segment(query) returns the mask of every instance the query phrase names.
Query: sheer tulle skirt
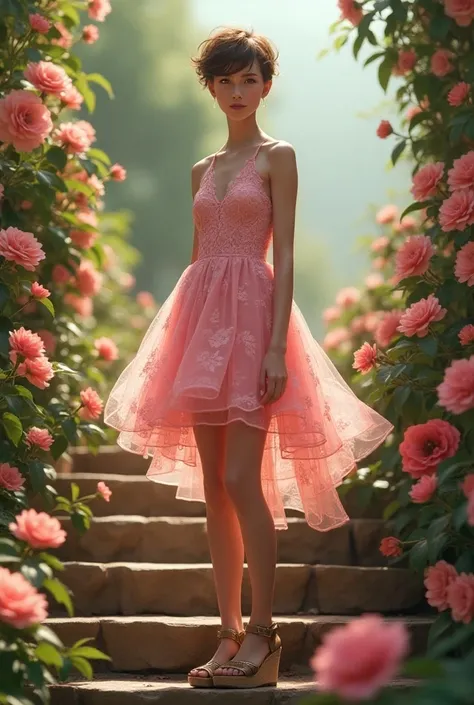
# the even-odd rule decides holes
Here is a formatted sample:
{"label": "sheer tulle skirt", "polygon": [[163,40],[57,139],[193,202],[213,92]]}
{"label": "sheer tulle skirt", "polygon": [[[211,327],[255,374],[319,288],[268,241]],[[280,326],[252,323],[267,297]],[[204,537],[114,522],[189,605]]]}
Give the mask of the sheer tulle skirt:
{"label": "sheer tulle skirt", "polygon": [[355,464],[381,444],[392,428],[389,422],[358,400],[313,337],[297,305],[293,303],[288,335],[286,360],[289,378],[284,395],[275,404],[262,407],[258,402],[260,368],[271,336],[273,277],[272,267],[262,260],[249,257],[206,257],[189,266],[150,326],[134,359],[121,374],[109,397],[105,411],[105,423],[119,431],[118,444],[125,449],[152,458],[147,477],[158,482],[177,485],[177,498],[204,501],[203,475],[193,429],[196,424],[224,425],[239,420],[267,431],[262,468],[262,486],[277,528],[287,528],[284,507],[303,511],[309,525],[322,532],[334,528],[349,520],[335,490]]}

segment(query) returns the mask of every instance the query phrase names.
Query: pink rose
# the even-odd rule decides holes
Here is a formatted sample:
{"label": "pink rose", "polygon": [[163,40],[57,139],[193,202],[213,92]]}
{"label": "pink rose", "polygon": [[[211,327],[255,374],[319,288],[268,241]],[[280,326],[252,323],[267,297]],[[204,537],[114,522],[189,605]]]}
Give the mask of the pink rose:
{"label": "pink rose", "polygon": [[94,210],[87,209],[89,210],[82,210],[76,215],[81,222],[94,228],[98,227],[98,220],[97,215]]}
{"label": "pink rose", "polygon": [[68,154],[78,154],[87,152],[91,145],[91,140],[85,131],[76,123],[61,123],[55,134],[56,142],[65,148]]}
{"label": "pink rose", "polygon": [[344,308],[348,308],[360,301],[361,295],[360,290],[355,287],[345,287],[339,291],[336,297],[336,303],[338,307]]}
{"label": "pink rose", "polygon": [[9,339],[10,351],[9,356],[12,363],[16,364],[18,354],[23,358],[36,358],[44,353],[44,346],[43,342],[39,336],[31,331],[22,327],[9,333]]}
{"label": "pink rose", "polygon": [[49,548],[56,548],[63,544],[66,539],[66,532],[61,528],[61,524],[57,518],[51,516],[44,512],[38,512],[33,509],[23,511],[15,517],[16,523],[12,522],[8,525],[11,532],[17,539],[25,541],[33,548],[41,550]]}
{"label": "pink rose", "polygon": [[125,272],[120,275],[119,283],[123,288],[128,290],[135,286],[136,282],[136,278],[128,272]]}
{"label": "pink rose", "polygon": [[404,472],[408,472],[413,478],[419,478],[425,475],[433,475],[440,462],[455,455],[458,449],[460,440],[460,432],[448,422],[440,419],[432,419],[425,423],[411,426],[405,431],[403,441],[400,445],[399,449],[402,459],[402,468]]}
{"label": "pink rose", "polygon": [[453,164],[453,168],[448,171],[448,185],[452,191],[474,187],[474,151],[470,151],[458,159],[454,160]]}
{"label": "pink rose", "polygon": [[377,129],[376,133],[379,138],[384,139],[391,135],[393,132],[393,128],[390,122],[386,120],[382,120],[379,125]]}
{"label": "pink rose", "polygon": [[424,235],[416,235],[408,238],[402,245],[396,254],[395,263],[395,280],[397,283],[406,278],[413,276],[420,276],[426,273],[429,267],[430,261],[434,253],[434,249],[429,237]]}
{"label": "pink rose", "polygon": [[44,621],[48,617],[46,596],[37,591],[19,572],[11,572],[5,568],[0,568],[0,620],[18,629],[24,629]]}
{"label": "pink rose", "polygon": [[85,25],[82,32],[82,37],[83,41],[87,44],[92,44],[96,42],[99,38],[99,29],[94,25]]}
{"label": "pink rose", "polygon": [[364,330],[372,334],[376,329],[379,323],[382,314],[384,313],[377,311],[372,311],[364,314],[363,319]]}
{"label": "pink rose", "polygon": [[452,611],[451,615],[454,621],[466,624],[470,623],[474,616],[474,574],[460,573],[449,585],[447,589],[447,598],[448,604]]}
{"label": "pink rose", "polygon": [[103,498],[106,502],[110,502],[110,497],[112,496],[112,492],[105,482],[101,481],[97,483],[97,491]]}
{"label": "pink rose", "polygon": [[62,22],[56,22],[55,27],[61,35],[60,38],[52,40],[52,44],[59,46],[67,50],[72,47],[74,41],[73,36],[65,26]]}
{"label": "pink rose", "polygon": [[96,241],[98,237],[98,233],[92,232],[88,232],[74,229],[70,231],[70,236],[73,243],[79,247],[83,249],[88,249],[92,247]]}
{"label": "pink rose", "polygon": [[464,245],[457,253],[455,267],[455,276],[460,283],[466,283],[470,287],[474,285],[474,242],[471,241]]}
{"label": "pink rose", "polygon": [[474,355],[468,359],[456,360],[446,369],[443,382],[437,387],[439,404],[453,414],[461,414],[473,408],[474,408]]}
{"label": "pink rose", "polygon": [[366,374],[375,367],[377,356],[377,349],[375,344],[371,345],[366,341],[361,347],[361,348],[354,353],[354,361],[352,367],[363,374]]}
{"label": "pink rose", "polygon": [[91,316],[93,312],[93,303],[91,297],[84,297],[78,296],[70,292],[68,292],[64,297],[64,302],[72,307],[76,312],[80,316],[86,318]]}
{"label": "pink rose", "polygon": [[51,355],[55,352],[57,341],[55,337],[49,330],[45,329],[41,329],[37,331],[37,335],[40,337],[44,344],[45,352]]}
{"label": "pink rose", "polygon": [[422,112],[422,110],[420,106],[412,106],[407,110],[406,115],[406,120],[411,121],[414,117]]}
{"label": "pink rose", "polygon": [[119,355],[118,349],[114,341],[107,337],[102,337],[94,340],[94,346],[98,352],[99,356],[100,357],[107,361],[113,361],[118,359]]}
{"label": "pink rose", "polygon": [[413,70],[416,64],[417,58],[416,52],[412,48],[407,50],[400,50],[398,55],[398,59],[396,67],[396,71],[398,75],[403,75]]}
{"label": "pink rose", "polygon": [[79,393],[83,407],[79,412],[81,418],[88,420],[98,419],[102,412],[103,403],[96,391],[89,387]]}
{"label": "pink rose", "polygon": [[347,328],[340,326],[342,327],[337,327],[327,333],[323,341],[323,345],[324,349],[328,351],[332,350],[336,350],[344,343],[350,340],[350,336],[349,332]]}
{"label": "pink rose", "polygon": [[25,443],[30,447],[34,445],[45,451],[49,451],[50,448],[54,441],[54,439],[48,430],[49,429],[41,429],[37,427],[31,427],[28,432],[25,439]]}
{"label": "pink rose", "polygon": [[102,275],[97,271],[89,260],[83,260],[76,271],[75,284],[82,296],[93,296],[99,293],[102,285]]}
{"label": "pink rose", "polygon": [[49,290],[37,282],[33,282],[31,286],[31,295],[36,298],[41,299],[50,297],[51,293]]}
{"label": "pink rose", "polygon": [[11,261],[29,271],[33,271],[46,256],[43,250],[40,242],[36,239],[32,233],[22,231],[15,227],[10,226],[6,229],[0,230],[0,255],[4,257],[7,261]]}
{"label": "pink rose", "polygon": [[474,18],[474,0],[444,0],[445,8],[445,13],[450,17],[454,19],[458,26],[467,27],[471,24]]}
{"label": "pink rose", "polygon": [[394,224],[394,228],[396,232],[401,232],[409,230],[414,230],[417,226],[417,222],[415,218],[409,215],[402,218],[401,222]]}
{"label": "pink rose", "polygon": [[398,327],[400,323],[401,315],[401,311],[397,310],[391,310],[393,311],[386,312],[379,322],[374,335],[376,343],[381,347],[388,347],[395,336],[397,336]]}
{"label": "pink rose", "polygon": [[391,536],[382,539],[379,548],[381,554],[386,557],[397,557],[403,554],[403,549],[400,540],[395,537]]}
{"label": "pink rose", "polygon": [[72,82],[70,78],[62,67],[58,66],[51,62],[47,61],[42,61],[35,63],[29,63],[24,73],[25,78],[38,90],[45,93],[58,96],[62,92],[66,90],[71,86]]}
{"label": "pink rose", "polygon": [[428,567],[425,573],[425,578],[424,583],[426,590],[426,599],[429,605],[441,611],[448,609],[447,590],[449,586],[456,578],[458,574],[454,566],[443,560],[437,562],[434,566]]}
{"label": "pink rose", "polygon": [[413,185],[411,191],[416,201],[423,201],[436,194],[439,181],[443,178],[444,166],[444,162],[436,162],[438,163],[429,164],[421,168],[413,177]]}
{"label": "pink rose", "polygon": [[379,273],[371,273],[365,278],[365,282],[366,287],[370,290],[376,289],[384,284],[384,277]]}
{"label": "pink rose", "polygon": [[60,264],[58,264],[53,267],[52,274],[52,279],[54,283],[59,284],[64,284],[70,281],[72,277],[71,272],[67,268]]}
{"label": "pink rose", "polygon": [[79,110],[82,106],[84,99],[82,95],[79,91],[75,86],[71,85],[71,86],[61,93],[60,97],[65,106],[72,110]]}
{"label": "pink rose", "polygon": [[111,167],[110,172],[110,178],[115,181],[120,182],[125,181],[127,174],[126,169],[122,166],[117,163]]}
{"label": "pink rose", "polygon": [[341,13],[341,20],[348,20],[352,25],[357,26],[359,25],[363,17],[363,12],[361,7],[353,0],[338,0],[338,6]]}
{"label": "pink rose", "polygon": [[382,236],[377,238],[371,243],[371,250],[374,252],[380,252],[384,251],[389,244],[389,238],[386,236]]}
{"label": "pink rose", "polygon": [[462,485],[461,483],[461,488],[467,499],[474,493],[474,472],[470,472],[464,479]]}
{"label": "pink rose", "polygon": [[144,308],[155,308],[156,304],[155,300],[153,296],[150,292],[145,291],[137,292],[136,299],[138,305]]}
{"label": "pink rose", "polygon": [[470,85],[465,82],[460,82],[454,86],[448,94],[447,98],[450,105],[454,107],[458,107],[464,103],[470,93]]}
{"label": "pink rose", "polygon": [[88,7],[88,13],[90,18],[96,21],[103,22],[108,14],[111,12],[112,8],[109,0],[89,0]]}
{"label": "pink rose", "polygon": [[453,53],[445,49],[439,49],[431,56],[431,69],[434,75],[438,77],[444,77],[454,70],[454,66],[450,60],[454,57]]}
{"label": "pink rose", "polygon": [[401,315],[400,324],[397,330],[408,337],[416,336],[419,337],[425,337],[429,332],[429,327],[432,323],[440,321],[445,317],[447,310],[441,307],[438,299],[432,294],[426,298],[414,303]]}
{"label": "pink rose", "polygon": [[333,306],[328,308],[323,311],[323,320],[326,325],[336,321],[340,318],[342,312],[337,306]]}
{"label": "pink rose", "polygon": [[390,204],[385,206],[378,211],[376,215],[376,222],[379,224],[387,224],[393,222],[397,218],[399,213],[399,209],[394,205]]}
{"label": "pink rose", "polygon": [[466,188],[462,190],[456,191],[448,198],[444,201],[440,209],[439,216],[441,226],[443,231],[448,232],[456,230],[460,231],[464,231],[466,227],[474,224],[474,188]]}
{"label": "pink rose", "polygon": [[364,615],[354,619],[346,625],[334,628],[323,636],[322,645],[317,648],[311,662],[319,690],[333,692],[346,700],[364,700],[372,698],[379,690],[394,678],[409,649],[409,637],[407,629],[402,622],[385,623],[379,615]]}
{"label": "pink rose", "polygon": [[29,21],[31,29],[41,34],[46,34],[49,30],[51,28],[51,24],[48,19],[39,14],[29,14]]}
{"label": "pink rose", "polygon": [[382,269],[386,266],[387,262],[387,260],[383,257],[378,257],[373,260],[372,264],[375,269]]}
{"label": "pink rose", "polygon": [[48,359],[44,356],[40,356],[33,359],[27,359],[18,367],[17,374],[20,376],[24,377],[32,384],[40,389],[44,389],[50,386],[49,382],[54,376],[54,371],[52,366]]}
{"label": "pink rose", "polygon": [[414,503],[424,503],[430,500],[436,491],[437,487],[437,480],[435,476],[423,475],[412,487],[409,493],[409,495]]}
{"label": "pink rose", "polygon": [[466,346],[474,342],[474,325],[468,324],[462,328],[458,335],[460,342],[462,346]]}
{"label": "pink rose", "polygon": [[24,152],[30,152],[41,145],[53,129],[53,125],[50,112],[39,96],[30,91],[20,90],[13,90],[4,98],[0,100],[0,140],[8,144],[12,144],[17,151]]}
{"label": "pink rose", "polygon": [[83,120],[79,120],[75,124],[79,128],[84,131],[88,138],[91,143],[96,141],[96,131],[90,122]]}
{"label": "pink rose", "polygon": [[7,463],[0,463],[0,486],[10,491],[17,491],[23,488],[25,481],[18,468],[14,466],[11,466]]}

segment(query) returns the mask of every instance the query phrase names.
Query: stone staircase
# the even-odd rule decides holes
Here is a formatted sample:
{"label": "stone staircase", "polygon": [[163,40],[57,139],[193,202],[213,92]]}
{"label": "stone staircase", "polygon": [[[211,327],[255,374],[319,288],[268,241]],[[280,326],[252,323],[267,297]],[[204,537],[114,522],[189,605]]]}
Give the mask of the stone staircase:
{"label": "stone staircase", "polygon": [[[48,622],[67,645],[87,636],[111,657],[111,662],[95,662],[96,674],[92,682],[76,679],[52,689],[52,705],[150,705],[180,705],[200,699],[220,705],[248,702],[252,705],[294,704],[316,689],[307,663],[324,634],[335,626],[343,624],[359,613],[372,612],[384,613],[389,620],[404,620],[410,629],[413,653],[423,653],[432,618],[423,608],[422,579],[403,569],[388,568],[377,550],[384,531],[380,516],[383,493],[362,517],[348,497],[346,507],[353,520],[347,525],[326,534],[311,531],[299,514],[289,515],[289,531],[278,532],[279,545],[274,619],[280,623],[283,646],[280,688],[249,691],[194,690],[187,687],[185,673],[192,667],[208,659],[213,652],[218,619],[206,534],[203,504],[175,500],[175,488],[155,484],[145,478],[147,461],[111,447],[95,456],[82,452],[74,453],[73,465],[59,475],[55,485],[60,494],[70,496],[70,481],[78,482],[82,495],[95,492],[98,480],[104,480],[113,492],[110,504],[98,500],[92,508],[96,514],[89,532],[80,538],[65,519],[69,539],[56,553],[66,563],[62,579],[73,590],[76,616],[70,619],[54,604]],[[249,613],[250,587],[246,570],[242,595],[244,614]]]}

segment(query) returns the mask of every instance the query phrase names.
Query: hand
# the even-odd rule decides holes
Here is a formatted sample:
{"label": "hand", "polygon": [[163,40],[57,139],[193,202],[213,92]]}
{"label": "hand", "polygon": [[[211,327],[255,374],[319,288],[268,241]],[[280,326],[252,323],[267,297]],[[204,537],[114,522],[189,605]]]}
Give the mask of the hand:
{"label": "hand", "polygon": [[263,405],[276,402],[283,394],[285,390],[288,376],[287,371],[284,352],[275,350],[269,349],[263,360],[260,376],[260,391],[261,399],[260,403]]}

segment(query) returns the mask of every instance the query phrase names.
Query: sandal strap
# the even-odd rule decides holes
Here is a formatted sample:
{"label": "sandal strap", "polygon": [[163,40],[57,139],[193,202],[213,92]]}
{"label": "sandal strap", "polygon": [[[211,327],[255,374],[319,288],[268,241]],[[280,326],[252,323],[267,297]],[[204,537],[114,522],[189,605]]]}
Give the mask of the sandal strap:
{"label": "sandal strap", "polygon": [[270,639],[274,637],[278,631],[279,627],[278,623],[272,623],[272,625],[268,627],[260,625],[250,624],[250,623],[246,625],[246,632],[250,633]]}
{"label": "sandal strap", "polygon": [[218,640],[226,639],[231,639],[241,645],[245,634],[245,630],[240,632],[232,628],[220,628],[217,633]]}
{"label": "sandal strap", "polygon": [[239,660],[233,660],[220,667],[225,668],[240,670],[245,676],[251,676],[256,674],[259,670],[259,666],[247,661]]}
{"label": "sandal strap", "polygon": [[216,661],[212,659],[211,660],[204,664],[195,668],[195,669],[192,670],[200,670],[207,672],[209,677],[212,678],[214,674],[214,671],[221,667],[221,664],[220,664]]}

